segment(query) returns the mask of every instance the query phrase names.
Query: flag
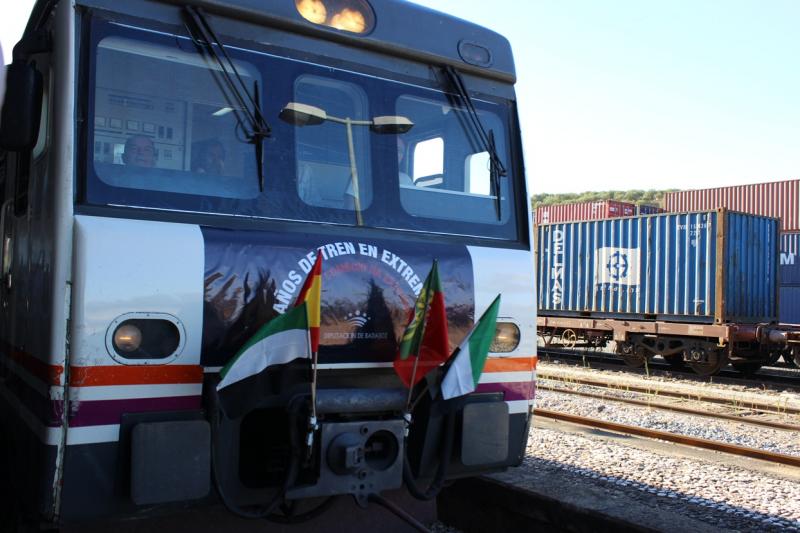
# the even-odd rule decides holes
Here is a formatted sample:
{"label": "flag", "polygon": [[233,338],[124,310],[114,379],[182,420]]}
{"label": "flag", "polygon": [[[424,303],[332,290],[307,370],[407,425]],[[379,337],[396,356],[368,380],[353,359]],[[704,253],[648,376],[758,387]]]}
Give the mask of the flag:
{"label": "flag", "polygon": [[489,348],[495,336],[496,324],[500,301],[500,295],[498,295],[457,349],[442,381],[441,387],[443,399],[448,399],[471,393],[476,389],[480,376],[483,371],[488,354]]}
{"label": "flag", "polygon": [[[394,363],[395,371],[406,386],[411,387],[421,380],[428,372],[447,360],[449,352],[448,330],[444,298],[438,271],[438,262],[435,260],[416,301],[412,316],[403,334]],[[414,366],[418,355],[419,361],[414,375]],[[415,376],[412,384],[412,375]]]}
{"label": "flag", "polygon": [[303,358],[309,359],[311,355],[309,343],[307,302],[289,309],[286,313],[276,317],[264,325],[253,335],[220,372],[221,380],[217,386],[218,395],[221,408],[228,418],[236,418],[255,408],[265,397],[280,392],[271,386],[270,374],[274,375],[278,369],[297,359]]}
{"label": "flag", "polygon": [[322,254],[318,253],[314,265],[308,274],[301,290],[294,304],[296,306],[306,303],[307,307],[309,335],[312,353],[318,352],[319,346],[321,303],[321,288]]}

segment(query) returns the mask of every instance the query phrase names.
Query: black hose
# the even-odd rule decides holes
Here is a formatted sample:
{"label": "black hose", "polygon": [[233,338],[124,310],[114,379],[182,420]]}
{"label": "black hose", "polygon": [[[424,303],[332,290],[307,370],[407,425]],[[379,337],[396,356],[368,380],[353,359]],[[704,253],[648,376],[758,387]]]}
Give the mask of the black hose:
{"label": "black hose", "polygon": [[388,500],[377,494],[370,494],[368,498],[371,502],[375,503],[385,508],[422,533],[431,533],[431,530],[408,513]]}
{"label": "black hose", "polygon": [[228,498],[223,489],[218,470],[218,445],[220,409],[217,403],[212,410],[212,468],[216,488],[221,500],[228,511],[242,518],[249,519],[263,519],[272,515],[284,499],[286,493],[296,480],[299,469],[300,459],[300,448],[298,444],[297,429],[299,417],[299,413],[302,403],[299,399],[305,399],[301,396],[297,396],[288,405],[290,442],[292,451],[289,464],[283,486],[266,505],[250,506],[252,510],[237,505]]}
{"label": "black hose", "polygon": [[411,495],[415,498],[420,500],[427,501],[434,499],[442,489],[444,485],[448,466],[452,452],[455,430],[455,412],[451,411],[447,416],[445,423],[445,428],[441,443],[439,463],[436,474],[432,483],[425,489],[418,487],[412,471],[410,463],[406,453],[403,466],[403,479]]}

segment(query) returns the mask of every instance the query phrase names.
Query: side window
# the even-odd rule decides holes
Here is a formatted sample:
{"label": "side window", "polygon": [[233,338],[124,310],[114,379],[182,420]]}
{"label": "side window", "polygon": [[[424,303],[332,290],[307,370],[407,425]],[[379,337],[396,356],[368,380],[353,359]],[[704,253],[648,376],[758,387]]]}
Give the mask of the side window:
{"label": "side window", "polygon": [[489,153],[486,151],[468,155],[465,162],[465,172],[467,187],[467,193],[487,196],[491,194],[491,185],[490,160]]}
{"label": "side window", "polygon": [[442,137],[436,137],[419,142],[414,145],[413,156],[413,174],[412,178],[415,186],[428,186],[439,185],[443,182],[444,166],[444,141]]}
{"label": "side window", "polygon": [[[362,89],[352,83],[311,75],[302,75],[296,80],[294,90],[294,104],[310,106],[325,113],[326,119],[297,126],[295,132],[297,175],[297,192],[302,201],[311,206],[353,210],[358,205],[362,211],[372,203],[372,189],[369,153],[370,130],[363,122],[369,119],[367,98]],[[362,124],[347,123],[362,120]]]}
{"label": "side window", "polygon": [[14,216],[21,217],[27,213],[29,201],[29,192],[33,165],[45,155],[48,147],[49,125],[49,101],[50,91],[48,69],[43,72],[43,86],[40,122],[37,142],[32,150],[18,153],[16,157],[16,172],[14,184]]}
{"label": "side window", "polygon": [[[454,108],[450,102],[431,100],[408,95],[399,97],[395,114],[408,117],[415,125],[408,135],[418,141],[405,140],[411,143],[410,153],[413,185],[400,187],[400,200],[405,211],[414,216],[491,224],[505,224],[511,215],[509,177],[500,178],[497,184],[492,182],[489,155],[475,131],[474,121],[464,109]],[[504,143],[503,124],[497,114],[479,108],[478,117],[487,134],[496,131],[497,151],[500,159],[507,162],[508,157]],[[401,158],[400,165],[402,178],[403,162]],[[494,190],[499,184],[499,191]]]}

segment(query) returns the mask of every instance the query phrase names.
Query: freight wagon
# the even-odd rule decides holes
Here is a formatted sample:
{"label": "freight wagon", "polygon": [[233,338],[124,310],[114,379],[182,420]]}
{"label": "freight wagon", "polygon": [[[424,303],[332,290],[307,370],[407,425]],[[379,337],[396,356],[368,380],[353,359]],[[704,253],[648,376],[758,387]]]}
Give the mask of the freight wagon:
{"label": "freight wagon", "polygon": [[630,366],[642,366],[648,358],[659,354],[676,367],[685,363],[701,374],[714,374],[729,362],[740,371],[753,372],[776,351],[796,353],[800,336],[791,328],[777,325],[778,269],[778,219],[720,210],[656,215],[593,221],[539,225],[536,232],[538,330],[546,345],[558,341],[572,347],[579,342],[601,348],[613,341],[615,350]]}
{"label": "freight wagon", "polygon": [[534,222],[538,224],[586,220],[596,220],[636,215],[636,208],[634,204],[612,200],[600,200],[602,201],[582,202],[557,205],[539,206],[536,210]]}

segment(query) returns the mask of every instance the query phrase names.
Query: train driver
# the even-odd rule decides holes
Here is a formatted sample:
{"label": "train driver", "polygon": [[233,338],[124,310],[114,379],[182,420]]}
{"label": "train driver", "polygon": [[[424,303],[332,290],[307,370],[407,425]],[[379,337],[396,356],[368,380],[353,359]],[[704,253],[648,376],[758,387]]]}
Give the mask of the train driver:
{"label": "train driver", "polygon": [[147,167],[154,167],[156,162],[156,155],[154,143],[149,137],[142,135],[134,135],[126,141],[124,151],[122,155],[122,159],[125,164],[130,166]]}

